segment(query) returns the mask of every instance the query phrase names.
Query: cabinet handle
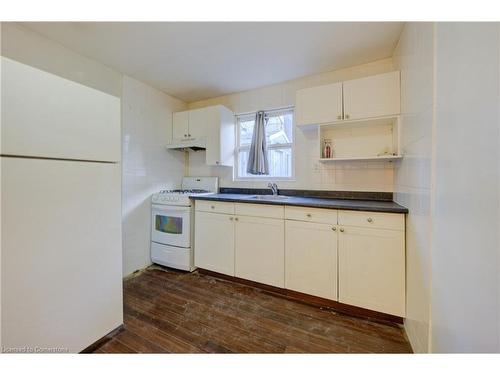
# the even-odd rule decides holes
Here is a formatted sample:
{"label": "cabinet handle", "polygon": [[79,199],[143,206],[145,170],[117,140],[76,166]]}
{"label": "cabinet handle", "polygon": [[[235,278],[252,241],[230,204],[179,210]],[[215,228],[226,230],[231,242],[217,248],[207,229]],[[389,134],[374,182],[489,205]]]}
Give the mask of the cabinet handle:
{"label": "cabinet handle", "polygon": [[216,161],[216,163],[218,166],[220,162],[218,161]]}
{"label": "cabinet handle", "polygon": [[337,117],[338,120],[341,120],[342,118],[341,114],[340,116],[339,114]]}
{"label": "cabinet handle", "polygon": [[349,119],[349,115],[347,113],[345,116],[345,119]]}
{"label": "cabinet handle", "polygon": [[188,134],[188,137],[191,137],[191,134]]}
{"label": "cabinet handle", "polygon": [[232,217],[230,217],[230,221],[233,221],[234,218]]}
{"label": "cabinet handle", "polygon": [[237,217],[233,220],[238,221],[239,221],[239,219]]}
{"label": "cabinet handle", "polygon": [[184,137],[187,137],[187,134],[184,134]]}
{"label": "cabinet handle", "polygon": [[336,231],[336,227],[332,227],[332,229],[331,227],[332,231],[336,232],[334,231]]}
{"label": "cabinet handle", "polygon": [[215,205],[214,207],[212,204],[211,209],[215,209]]}
{"label": "cabinet handle", "polygon": [[309,212],[306,216],[309,218],[313,217],[312,216]]}
{"label": "cabinet handle", "polygon": [[344,232],[344,229],[342,228],[340,228],[340,232]]}
{"label": "cabinet handle", "polygon": [[368,219],[367,217],[367,222],[372,223],[373,221],[373,220],[370,216]]}

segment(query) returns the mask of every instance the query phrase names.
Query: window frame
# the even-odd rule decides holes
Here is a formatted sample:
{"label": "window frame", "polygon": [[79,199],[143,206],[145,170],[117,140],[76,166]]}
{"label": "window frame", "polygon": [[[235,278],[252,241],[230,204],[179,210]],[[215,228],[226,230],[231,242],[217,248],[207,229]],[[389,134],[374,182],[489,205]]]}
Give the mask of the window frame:
{"label": "window frame", "polygon": [[268,145],[267,150],[276,149],[291,149],[291,176],[287,177],[275,177],[268,175],[242,176],[238,176],[239,168],[239,156],[241,151],[248,150],[250,149],[251,145],[240,146],[240,134],[241,132],[240,119],[245,118],[255,118],[256,112],[249,112],[235,115],[235,121],[236,127],[234,163],[233,174],[233,181],[295,181],[295,146],[296,142],[295,121],[295,110],[293,106],[278,109],[264,110],[266,115],[287,112],[291,112],[292,116],[292,142],[287,144]]}

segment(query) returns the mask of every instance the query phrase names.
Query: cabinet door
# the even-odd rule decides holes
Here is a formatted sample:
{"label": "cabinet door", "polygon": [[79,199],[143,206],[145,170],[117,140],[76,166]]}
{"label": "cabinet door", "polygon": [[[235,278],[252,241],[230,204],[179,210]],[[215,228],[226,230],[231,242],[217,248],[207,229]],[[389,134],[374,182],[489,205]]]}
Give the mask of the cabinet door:
{"label": "cabinet door", "polygon": [[329,299],[337,300],[337,238],[336,229],[333,225],[286,220],[285,227],[285,288]]}
{"label": "cabinet door", "polygon": [[229,275],[234,276],[234,217],[231,215],[207,213],[198,211],[195,215],[195,234],[194,251],[195,265],[201,268]]}
{"label": "cabinet door", "polygon": [[206,164],[216,166],[233,166],[234,161],[235,131],[234,114],[229,110],[221,105],[214,108],[217,110],[217,117],[212,125],[207,128],[207,134],[211,135],[206,138]]}
{"label": "cabinet door", "polygon": [[342,83],[333,84],[310,88],[306,89],[298,90],[296,94],[296,125],[302,125],[326,123],[342,120]]}
{"label": "cabinet door", "polygon": [[339,234],[339,301],[344,303],[399,316],[405,316],[405,248],[404,231],[399,231],[349,227],[341,227]]}
{"label": "cabinet door", "polygon": [[344,119],[360,119],[390,115],[400,114],[400,75],[399,71],[387,73],[378,75],[344,82],[343,86],[344,114]]}
{"label": "cabinet door", "polygon": [[177,112],[173,113],[173,122],[172,135],[172,139],[176,141],[183,140],[188,138],[189,111],[185,111],[181,112]]}
{"label": "cabinet door", "polygon": [[204,138],[207,134],[216,135],[218,130],[219,124],[219,118],[218,114],[217,107],[207,107],[189,111],[189,129],[188,136],[193,139]]}
{"label": "cabinet door", "polygon": [[235,275],[238,277],[251,280],[258,282],[283,288],[284,286],[284,220],[278,219],[238,216],[235,223]]}

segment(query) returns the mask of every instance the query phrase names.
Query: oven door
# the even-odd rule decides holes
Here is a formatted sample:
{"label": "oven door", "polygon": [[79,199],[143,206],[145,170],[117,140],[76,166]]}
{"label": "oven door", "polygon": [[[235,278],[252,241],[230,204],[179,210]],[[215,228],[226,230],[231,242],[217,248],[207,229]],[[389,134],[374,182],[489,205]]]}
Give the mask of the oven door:
{"label": "oven door", "polygon": [[190,241],[190,218],[191,208],[183,206],[152,205],[152,241],[158,243],[173,246],[188,248],[191,246]]}

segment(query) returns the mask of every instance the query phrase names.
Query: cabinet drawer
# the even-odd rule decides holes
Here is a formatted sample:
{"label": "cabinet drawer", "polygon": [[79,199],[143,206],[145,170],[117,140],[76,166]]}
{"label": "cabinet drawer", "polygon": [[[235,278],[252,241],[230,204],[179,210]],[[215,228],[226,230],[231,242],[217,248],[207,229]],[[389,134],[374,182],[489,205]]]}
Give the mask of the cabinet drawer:
{"label": "cabinet drawer", "polygon": [[234,214],[234,203],[213,201],[196,200],[195,207],[195,211],[199,211],[210,212],[225,214]]}
{"label": "cabinet drawer", "polygon": [[403,231],[405,226],[404,214],[361,211],[344,211],[340,210],[338,216],[338,223],[340,225],[375,228],[397,230]]}
{"label": "cabinet drawer", "polygon": [[293,220],[311,222],[331,224],[333,225],[337,224],[337,219],[338,211],[334,209],[311,208],[301,207],[297,207],[285,206],[285,218],[289,220]]}
{"label": "cabinet drawer", "polygon": [[284,217],[284,206],[279,206],[258,204],[254,204],[242,203],[243,204],[235,203],[235,215],[250,216],[270,218],[283,219]]}

